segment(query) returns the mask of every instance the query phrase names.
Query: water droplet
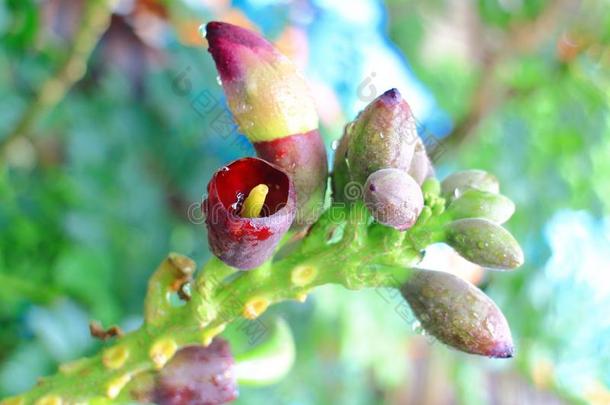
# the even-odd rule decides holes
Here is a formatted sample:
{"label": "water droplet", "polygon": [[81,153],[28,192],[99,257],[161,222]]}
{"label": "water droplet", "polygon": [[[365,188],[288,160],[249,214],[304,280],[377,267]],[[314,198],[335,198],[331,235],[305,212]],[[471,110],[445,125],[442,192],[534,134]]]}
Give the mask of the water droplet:
{"label": "water droplet", "polygon": [[253,108],[252,105],[251,105],[244,102],[242,103],[238,103],[235,106],[234,110],[235,114],[242,114],[250,112]]}
{"label": "water droplet", "polygon": [[331,148],[332,150],[336,150],[338,148],[339,142],[338,140],[334,140],[331,144]]}
{"label": "water droplet", "polygon": [[494,336],[495,332],[495,326],[493,323],[493,321],[488,318],[487,317],[484,321],[484,325],[485,329],[489,332],[491,336]]}
{"label": "water droplet", "polygon": [[204,23],[200,25],[198,29],[199,35],[203,38],[207,37],[206,36],[206,24]]}
{"label": "water droplet", "polygon": [[381,139],[384,139],[384,134],[381,132],[380,131],[379,136]]}
{"label": "water droplet", "polygon": [[250,129],[254,126],[254,122],[249,120],[246,120],[240,123],[240,130],[243,132],[245,132]]}
{"label": "water droplet", "polygon": [[217,75],[216,78],[217,83],[222,86],[222,81],[219,75]]}

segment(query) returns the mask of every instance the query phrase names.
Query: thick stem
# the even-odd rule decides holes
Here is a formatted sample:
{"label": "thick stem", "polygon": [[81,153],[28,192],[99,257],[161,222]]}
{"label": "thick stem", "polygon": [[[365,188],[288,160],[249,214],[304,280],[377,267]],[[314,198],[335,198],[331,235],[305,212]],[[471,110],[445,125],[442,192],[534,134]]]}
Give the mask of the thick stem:
{"label": "thick stem", "polygon": [[385,287],[399,287],[411,274],[410,268],[419,261],[421,244],[429,241],[440,223],[430,220],[416,226],[406,233],[391,232],[387,227],[384,232],[372,223],[366,209],[360,202],[348,207],[333,206],[323,215],[296,249],[285,258],[267,263],[252,271],[238,272],[214,257],[205,265],[192,284],[191,298],[184,305],[176,306],[172,299],[184,282],[188,281],[195,266],[191,259],[173,253],[163,261],[150,280],[145,306],[145,322],[138,330],[116,339],[95,356],[61,366],[57,374],[43,378],[37,386],[22,395],[3,401],[1,405],[39,403],[83,402],[98,399],[105,401],[127,399],[153,382],[155,372],[163,367],[179,349],[189,345],[208,345],[214,337],[223,331],[225,325],[239,318],[254,319],[261,315],[270,305],[287,300],[303,300],[312,289],[323,284],[338,284],[350,289]]}

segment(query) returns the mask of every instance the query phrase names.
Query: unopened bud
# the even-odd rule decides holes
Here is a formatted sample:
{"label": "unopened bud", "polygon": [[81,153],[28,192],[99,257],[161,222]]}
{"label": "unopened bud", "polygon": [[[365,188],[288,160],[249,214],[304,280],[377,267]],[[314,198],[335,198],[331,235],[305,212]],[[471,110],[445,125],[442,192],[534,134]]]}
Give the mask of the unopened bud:
{"label": "unopened bud", "polygon": [[443,196],[447,198],[455,198],[460,196],[464,192],[469,189],[476,189],[493,193],[499,193],[499,183],[496,177],[482,170],[466,170],[464,171],[456,172],[444,179],[441,184]]}
{"label": "unopened bud", "polygon": [[384,168],[395,168],[408,171],[412,160],[416,142],[418,138],[414,118],[409,106],[396,89],[392,89],[387,91],[372,102],[358,116],[352,125],[348,126],[349,140],[347,155],[351,180],[363,184],[371,173]]}
{"label": "unopened bud", "polygon": [[512,357],[514,349],[509,326],[503,314],[493,301],[475,286],[450,273],[423,270],[415,272],[401,289],[402,294],[409,304],[425,331],[440,341],[454,348],[464,352],[498,358],[507,358]]}
{"label": "unopened bud", "polygon": [[416,222],[418,217],[421,212],[424,205],[423,195],[419,186],[412,177],[408,175],[405,171],[397,169],[382,169],[371,174],[367,179],[364,190],[364,199],[367,206],[374,218],[380,223],[402,231],[411,228]]}
{"label": "unopened bud", "polygon": [[498,224],[506,222],[513,214],[515,210],[515,205],[510,199],[502,195],[474,189],[468,189],[460,196],[451,202],[447,210],[453,219],[472,218],[484,218]]}
{"label": "unopened bud", "polygon": [[172,359],[159,373],[154,390],[154,403],[165,405],[202,404],[217,405],[233,401],[238,395],[234,366],[234,360],[227,342],[217,338],[208,347],[196,346],[187,347],[178,351]]}
{"label": "unopened bud", "polygon": [[504,270],[516,268],[522,265],[524,261],[523,252],[519,244],[511,234],[505,229],[499,225],[485,219],[477,218],[470,218],[454,221],[447,226],[447,243],[453,247],[460,255],[470,261],[485,267],[493,269]]}
{"label": "unopened bud", "polygon": [[415,145],[414,153],[408,173],[420,186],[429,175],[431,164],[430,160],[426,152],[425,146],[421,140],[417,138]]}

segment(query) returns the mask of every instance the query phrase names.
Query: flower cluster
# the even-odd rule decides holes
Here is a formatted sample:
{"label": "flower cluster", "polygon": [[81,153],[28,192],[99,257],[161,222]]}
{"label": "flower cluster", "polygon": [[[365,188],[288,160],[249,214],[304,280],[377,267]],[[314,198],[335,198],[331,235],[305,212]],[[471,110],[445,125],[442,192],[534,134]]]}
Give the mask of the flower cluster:
{"label": "flower cluster", "polygon": [[270,384],[287,374],[296,357],[289,325],[278,320],[266,340],[234,360],[228,343],[218,338],[228,324],[239,319],[256,320],[270,305],[288,300],[306,301],[308,293],[317,286],[333,283],[352,289],[387,287],[399,292],[424,329],[438,340],[463,352],[498,358],[512,357],[514,348],[509,326],[499,307],[477,287],[449,273],[416,268],[429,244],[444,242],[469,261],[490,269],[507,270],[519,267],[524,260],[520,245],[502,225],[515,212],[514,204],[500,193],[498,179],[480,170],[460,171],[438,182],[410,108],[397,89],[390,89],[369,104],[346,128],[334,156],[330,204],[325,205],[328,168],[326,149],[318,131],[318,119],[307,85],[292,63],[259,34],[229,24],[211,21],[206,28],[209,50],[216,64],[232,115],[259,155],[240,159],[221,167],[210,179],[202,209],[205,215],[210,249],[215,256],[196,274],[193,260],[171,253],[150,278],[145,305],[144,324],[134,332],[116,335],[99,354],[62,366],[57,374],[42,379],[30,392],[2,401],[1,405],[128,402],[132,401],[165,404],[223,404],[237,397],[237,383]]}

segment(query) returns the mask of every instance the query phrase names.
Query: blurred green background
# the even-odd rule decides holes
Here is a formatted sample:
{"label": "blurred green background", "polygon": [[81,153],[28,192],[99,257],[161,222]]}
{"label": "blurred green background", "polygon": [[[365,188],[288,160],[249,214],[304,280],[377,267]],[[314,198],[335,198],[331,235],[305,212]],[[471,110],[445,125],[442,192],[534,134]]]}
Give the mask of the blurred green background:
{"label": "blurred green background", "polygon": [[[418,326],[407,323],[396,313],[396,301],[387,302],[375,291],[349,293],[337,287],[322,287],[305,304],[289,303],[273,308],[263,321],[278,313],[288,319],[297,338],[298,364],[282,383],[263,389],[243,387],[238,404],[524,404],[583,403],[610,404],[610,180],[610,1],[541,0],[325,1],[134,0],[110,2],[91,0],[4,0],[0,10],[0,397],[27,389],[41,376],[55,371],[58,363],[94,352],[99,344],[89,337],[87,322],[92,319],[129,329],[139,326],[147,277],[170,250],[189,255],[202,264],[209,255],[198,205],[211,172],[222,164],[253,151],[241,135],[218,126],[226,111],[212,62],[197,29],[202,22],[217,18],[261,30],[304,69],[317,97],[328,151],[344,125],[368,101],[362,90],[382,91],[397,85],[412,105],[423,130],[442,140],[435,164],[440,177],[456,169],[479,168],[495,173],[518,210],[507,226],[526,249],[526,265],[511,274],[483,273],[461,262],[445,265],[483,287],[505,312],[517,343],[517,357],[508,361],[489,360],[458,353],[422,338]],[[238,332],[227,332],[237,352],[246,344]]]}

